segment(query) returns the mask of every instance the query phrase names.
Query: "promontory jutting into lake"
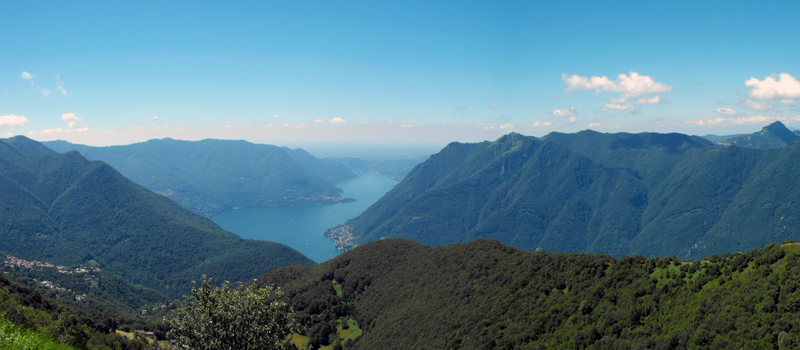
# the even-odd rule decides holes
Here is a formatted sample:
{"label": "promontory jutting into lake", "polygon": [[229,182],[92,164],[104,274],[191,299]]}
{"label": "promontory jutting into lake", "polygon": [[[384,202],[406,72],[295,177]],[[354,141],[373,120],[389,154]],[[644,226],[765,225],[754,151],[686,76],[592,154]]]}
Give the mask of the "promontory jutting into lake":
{"label": "promontory jutting into lake", "polygon": [[317,262],[322,262],[334,257],[340,253],[334,247],[334,242],[322,234],[327,230],[357,216],[392,188],[398,182],[387,176],[369,173],[363,173],[357,178],[340,182],[336,185],[343,190],[343,197],[356,199],[355,201],[333,204],[313,204],[296,206],[244,208],[230,211],[211,217],[212,220],[226,230],[233,232],[244,238],[273,241],[288,245]]}

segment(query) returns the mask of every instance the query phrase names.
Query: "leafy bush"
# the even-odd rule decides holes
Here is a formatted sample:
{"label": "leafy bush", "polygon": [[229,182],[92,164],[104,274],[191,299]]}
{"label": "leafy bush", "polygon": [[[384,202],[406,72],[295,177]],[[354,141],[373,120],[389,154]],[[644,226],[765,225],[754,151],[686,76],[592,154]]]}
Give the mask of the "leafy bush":
{"label": "leafy bush", "polygon": [[287,304],[276,300],[283,293],[270,287],[257,288],[254,284],[232,288],[227,282],[218,287],[214,287],[212,281],[203,276],[201,287],[192,288],[192,295],[185,298],[186,306],[178,311],[176,317],[168,322],[172,329],[170,333],[174,338],[171,343],[181,348],[186,347],[197,350],[226,349],[244,350],[249,349],[276,349],[291,348],[287,338],[293,327],[293,313]]}

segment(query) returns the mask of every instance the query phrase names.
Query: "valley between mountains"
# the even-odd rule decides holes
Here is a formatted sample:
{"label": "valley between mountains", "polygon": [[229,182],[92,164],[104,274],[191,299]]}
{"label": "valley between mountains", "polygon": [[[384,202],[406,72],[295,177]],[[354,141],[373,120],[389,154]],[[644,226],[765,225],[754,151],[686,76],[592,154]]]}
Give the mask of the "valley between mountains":
{"label": "valley between mountains", "polygon": [[[491,142],[451,144],[429,158],[370,161],[351,158],[318,159],[304,150],[223,140],[184,141],[165,139],[125,146],[92,147],[59,141],[40,143],[22,136],[0,140],[0,248],[5,260],[0,289],[0,342],[7,329],[19,329],[80,349],[145,349],[148,340],[125,340],[110,334],[119,329],[163,341],[171,337],[166,322],[182,306],[176,302],[206,275],[215,281],[280,287],[280,300],[292,308],[295,322],[287,347],[339,349],[476,348],[675,349],[800,348],[800,244],[800,203],[800,144],[798,135],[777,121],[754,134],[720,138],[651,133],[552,133],[540,138],[511,133]],[[217,226],[206,217],[243,207],[322,205],[349,201],[335,184],[357,176],[356,172],[385,170],[402,181],[362,213],[325,232],[344,254],[318,264],[285,244],[242,238]]]}

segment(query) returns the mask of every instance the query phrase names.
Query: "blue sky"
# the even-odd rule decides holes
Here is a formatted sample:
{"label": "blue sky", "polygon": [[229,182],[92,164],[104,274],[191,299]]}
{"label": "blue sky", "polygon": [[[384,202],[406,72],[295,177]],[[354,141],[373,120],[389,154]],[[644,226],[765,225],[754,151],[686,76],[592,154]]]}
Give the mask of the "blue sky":
{"label": "blue sky", "polygon": [[800,44],[800,3],[787,1],[763,2],[641,2],[455,2],[405,1],[400,4],[350,1],[346,2],[124,2],[2,1],[0,5],[0,136],[25,135],[37,140],[61,139],[92,145],[125,144],[163,137],[183,139],[222,138],[301,147],[322,144],[372,145],[389,144],[443,145],[451,141],[470,142],[495,139],[511,130],[533,136],[590,129],[605,132],[679,132],[699,135],[749,133],[779,119],[792,129],[800,127]]}

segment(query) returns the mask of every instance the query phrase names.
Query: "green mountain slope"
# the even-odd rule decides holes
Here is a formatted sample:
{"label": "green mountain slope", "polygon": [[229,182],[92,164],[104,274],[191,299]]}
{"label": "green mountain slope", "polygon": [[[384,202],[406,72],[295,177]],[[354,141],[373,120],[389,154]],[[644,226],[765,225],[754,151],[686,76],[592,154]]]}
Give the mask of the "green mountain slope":
{"label": "green mountain slope", "polygon": [[341,164],[317,159],[302,150],[294,150],[268,145],[253,144],[245,141],[218,140],[184,141],[169,139],[160,139],[125,146],[95,147],[73,144],[63,141],[45,142],[46,145],[59,152],[76,150],[89,160],[101,160],[107,163],[135,182],[149,189],[168,196],[186,208],[206,216],[211,216],[238,207],[275,206],[316,203],[333,203],[345,201],[340,195],[342,191],[333,185],[336,181],[357,176]]}
{"label": "green mountain slope", "polygon": [[148,287],[174,298],[186,292],[193,281],[203,274],[230,281],[246,280],[266,271],[291,264],[314,264],[311,260],[289,247],[272,242],[245,240],[220,228],[209,220],[182,208],[174,202],[130,181],[110,166],[100,161],[88,161],[75,151],[59,154],[40,148],[35,141],[19,136],[11,139],[0,140],[0,208],[0,251],[25,259],[33,259],[66,265],[94,260],[100,268],[119,275],[128,281]]}
{"label": "green mountain slope", "polygon": [[800,136],[786,128],[783,123],[777,121],[765,127],[761,131],[748,135],[744,135],[731,138],[721,141],[721,143],[739,146],[741,147],[758,148],[764,149],[769,148],[777,148],[784,147],[792,142],[800,140]]}
{"label": "green mountain slope", "polygon": [[745,348],[772,349],[797,347],[800,331],[800,266],[800,245],[769,246],[743,254],[712,256],[706,261],[679,261],[675,258],[615,257],[597,254],[525,252],[489,239],[447,246],[429,247],[403,239],[386,239],[361,246],[313,267],[288,267],[259,276],[259,284],[278,284],[295,310],[309,342],[313,345],[329,343],[341,320],[354,319],[364,332],[347,349],[480,349],[489,348],[518,349],[724,349]]}
{"label": "green mountain slope", "polygon": [[476,144],[452,144],[417,167],[398,185],[363,213],[334,231],[352,236],[360,244],[387,237],[405,237],[428,245],[440,245],[491,237],[526,250],[600,252],[614,255],[643,254],[650,256],[676,255],[690,257],[753,249],[774,241],[800,237],[800,220],[792,212],[800,179],[789,175],[799,164],[795,161],[799,147],[764,150],[717,146],[702,138],[678,134],[607,134],[586,131],[576,134],[553,133],[540,139],[511,133],[495,141]]}

